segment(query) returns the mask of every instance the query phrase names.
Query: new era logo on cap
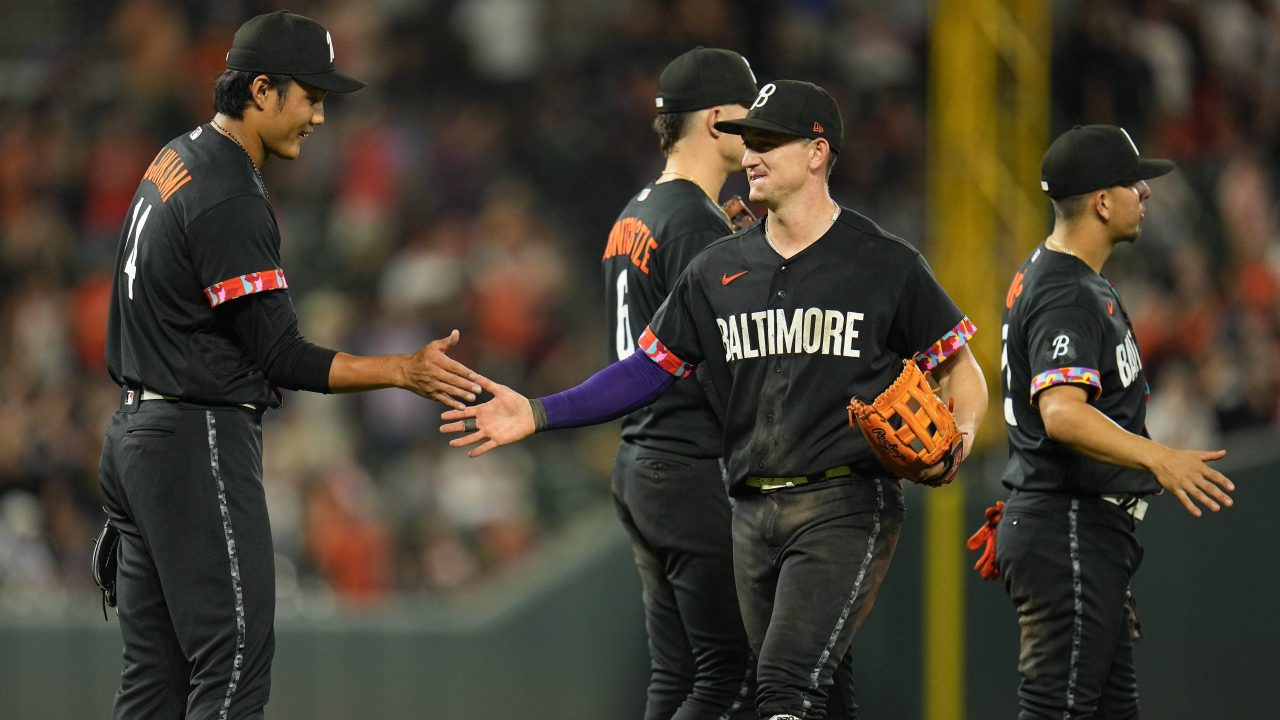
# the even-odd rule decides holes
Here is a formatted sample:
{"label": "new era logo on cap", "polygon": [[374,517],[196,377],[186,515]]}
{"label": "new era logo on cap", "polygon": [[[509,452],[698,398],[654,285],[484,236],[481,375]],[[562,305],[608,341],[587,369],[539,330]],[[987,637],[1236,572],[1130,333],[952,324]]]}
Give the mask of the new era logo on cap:
{"label": "new era logo on cap", "polygon": [[745,119],[716,122],[715,129],[741,135],[744,129],[751,128],[811,139],[820,137],[827,139],[834,151],[839,152],[843,143],[843,125],[841,115],[834,98],[821,87],[808,82],[792,80],[779,80],[762,86]]}

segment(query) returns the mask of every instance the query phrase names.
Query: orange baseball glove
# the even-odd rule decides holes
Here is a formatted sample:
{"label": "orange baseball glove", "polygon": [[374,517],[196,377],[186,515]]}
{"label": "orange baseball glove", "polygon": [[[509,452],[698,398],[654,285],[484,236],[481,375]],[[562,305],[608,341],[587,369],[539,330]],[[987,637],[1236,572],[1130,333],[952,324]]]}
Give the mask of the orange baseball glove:
{"label": "orange baseball glove", "polygon": [[[949,483],[954,477],[963,456],[963,434],[957,428],[952,412],[953,402],[944,404],[938,396],[930,374],[921,372],[915,362],[907,359],[898,378],[869,405],[856,397],[852,398],[847,408],[851,427],[860,429],[882,465],[898,477],[934,487]],[[945,464],[942,473],[926,479],[923,472],[941,462]]]}

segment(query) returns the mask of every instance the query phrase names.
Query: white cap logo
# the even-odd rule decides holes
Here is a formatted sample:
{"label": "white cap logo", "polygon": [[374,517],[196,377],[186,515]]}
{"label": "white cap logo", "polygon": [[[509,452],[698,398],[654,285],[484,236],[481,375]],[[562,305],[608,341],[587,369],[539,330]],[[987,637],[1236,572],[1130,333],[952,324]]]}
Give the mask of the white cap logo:
{"label": "white cap logo", "polygon": [[1139,151],[1134,142],[1125,129],[1121,128],[1119,129],[1129,143],[1133,150],[1135,157],[1140,155]]}
{"label": "white cap logo", "polygon": [[331,63],[334,62],[335,57],[331,34],[330,32],[326,31],[326,39],[329,49],[329,60]]}

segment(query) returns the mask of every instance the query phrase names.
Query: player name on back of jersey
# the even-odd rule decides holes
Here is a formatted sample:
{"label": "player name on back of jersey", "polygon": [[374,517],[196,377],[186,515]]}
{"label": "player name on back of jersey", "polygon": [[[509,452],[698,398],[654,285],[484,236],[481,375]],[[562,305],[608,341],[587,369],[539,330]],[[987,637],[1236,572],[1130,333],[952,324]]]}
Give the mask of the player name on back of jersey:
{"label": "player name on back of jersey", "polygon": [[812,308],[795,309],[788,318],[786,309],[778,309],[741,313],[725,318],[717,318],[716,323],[720,330],[726,354],[726,362],[776,355],[798,354],[829,355],[855,358],[860,356],[860,350],[855,346],[860,334],[855,325],[865,317],[859,312]]}
{"label": "player name on back of jersey", "polygon": [[166,147],[159,152],[147,169],[143,177],[143,181],[148,181],[155,185],[162,203],[166,203],[169,198],[192,179],[187,171],[180,155],[171,148]]}
{"label": "player name on back of jersey", "polygon": [[633,217],[624,217],[617,221],[610,232],[602,260],[606,260],[621,255],[628,255],[633,265],[646,275],[650,272],[648,264],[651,252],[659,246],[649,228],[641,219]]}

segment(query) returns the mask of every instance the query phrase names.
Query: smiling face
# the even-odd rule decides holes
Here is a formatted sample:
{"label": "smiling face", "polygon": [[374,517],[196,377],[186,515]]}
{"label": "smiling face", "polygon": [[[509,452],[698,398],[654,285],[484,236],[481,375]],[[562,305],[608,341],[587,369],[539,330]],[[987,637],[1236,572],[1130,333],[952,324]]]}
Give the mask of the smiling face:
{"label": "smiling face", "polygon": [[304,139],[318,126],[324,123],[323,101],[329,92],[294,81],[267,91],[276,94],[275,98],[269,98],[263,109],[259,132],[266,154],[288,159],[295,159],[299,156]]}
{"label": "smiling face", "polygon": [[802,187],[806,181],[810,171],[810,140],[785,134],[748,128],[742,134],[745,151],[742,158],[742,165],[746,171],[750,189],[749,199],[770,208],[776,207],[779,202]]}

